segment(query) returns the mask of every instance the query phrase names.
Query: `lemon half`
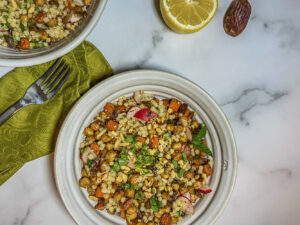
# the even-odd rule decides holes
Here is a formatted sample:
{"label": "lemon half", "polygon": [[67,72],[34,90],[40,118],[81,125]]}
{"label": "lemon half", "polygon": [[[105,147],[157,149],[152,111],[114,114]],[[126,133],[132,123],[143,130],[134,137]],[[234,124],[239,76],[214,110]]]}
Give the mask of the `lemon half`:
{"label": "lemon half", "polygon": [[218,0],[160,0],[160,7],[163,18],[165,22],[170,28],[176,32],[181,33],[192,33],[198,31],[211,21],[214,16],[217,10],[218,4]]}

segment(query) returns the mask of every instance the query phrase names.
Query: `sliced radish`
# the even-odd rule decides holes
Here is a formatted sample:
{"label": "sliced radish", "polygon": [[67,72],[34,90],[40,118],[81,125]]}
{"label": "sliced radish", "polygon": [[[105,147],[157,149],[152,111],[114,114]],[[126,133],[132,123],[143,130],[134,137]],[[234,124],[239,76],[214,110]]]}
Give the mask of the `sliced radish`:
{"label": "sliced radish", "polygon": [[133,97],[133,98],[137,104],[140,104],[141,102],[141,95],[142,95],[140,91],[136,91],[138,92],[134,92]]}
{"label": "sliced radish", "polygon": [[181,201],[183,201],[186,203],[182,205],[181,210],[182,211],[187,214],[190,215],[194,213],[194,208],[189,199],[183,196],[181,196],[177,198]]}
{"label": "sliced radish", "polygon": [[135,113],[134,117],[144,121],[147,121],[157,116],[157,113],[154,112],[149,109],[143,109],[139,110],[139,111]]}
{"label": "sliced radish", "polygon": [[135,164],[130,161],[129,161],[127,165],[130,169],[135,169]]}
{"label": "sliced radish", "polygon": [[88,156],[89,154],[93,152],[89,147],[81,156],[81,161],[82,159],[83,164],[87,164]]}
{"label": "sliced radish", "polygon": [[133,116],[134,118],[134,116],[137,112],[141,110],[139,106],[132,106],[128,111],[126,116],[128,120],[129,119],[132,118]]}
{"label": "sliced radish", "polygon": [[183,195],[182,196],[182,197],[186,197],[189,201],[191,200],[191,196],[190,192],[188,192]]}
{"label": "sliced radish", "polygon": [[208,194],[212,192],[212,188],[211,190],[207,185],[205,185],[199,189],[199,192],[204,194]]}
{"label": "sliced radish", "polygon": [[69,20],[69,22],[73,24],[74,23],[78,22],[83,18],[81,17],[76,14],[72,14],[72,15]]}
{"label": "sliced radish", "polygon": [[133,97],[135,101],[137,104],[141,104],[144,101],[151,101],[154,97],[154,95],[153,94],[145,93],[142,94],[140,91],[136,91],[138,92],[134,92]]}
{"label": "sliced radish", "polygon": [[187,137],[189,141],[192,141],[193,138],[192,131],[189,127],[187,130]]}

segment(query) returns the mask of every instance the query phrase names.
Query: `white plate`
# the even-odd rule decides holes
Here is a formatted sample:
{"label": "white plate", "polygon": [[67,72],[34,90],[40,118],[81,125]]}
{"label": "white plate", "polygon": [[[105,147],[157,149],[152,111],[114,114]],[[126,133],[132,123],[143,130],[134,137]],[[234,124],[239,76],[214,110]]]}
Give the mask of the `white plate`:
{"label": "white plate", "polygon": [[151,92],[161,97],[175,97],[186,103],[199,115],[198,119],[203,121],[206,125],[208,129],[209,139],[208,143],[213,151],[214,155],[214,172],[210,181],[210,187],[214,190],[195,205],[195,214],[191,216],[187,216],[180,224],[213,224],[224,209],[229,199],[235,183],[237,168],[237,153],[233,134],[227,119],[224,114],[214,100],[202,89],[192,82],[177,75],[159,71],[143,70],[137,70],[112,76],[94,87],[81,98],[72,109],[62,125],[56,144],[54,165],[57,188],[66,207],[73,218],[79,225],[112,224],[126,224],[125,221],[116,215],[112,216],[105,211],[97,211],[92,207],[96,204],[90,201],[87,196],[86,190],[81,189],[78,184],[80,177],[81,166],[79,159],[79,144],[82,139],[83,129],[90,124],[93,119],[104,106],[107,101],[113,101],[121,96],[130,95],[135,91],[139,90],[143,90]]}

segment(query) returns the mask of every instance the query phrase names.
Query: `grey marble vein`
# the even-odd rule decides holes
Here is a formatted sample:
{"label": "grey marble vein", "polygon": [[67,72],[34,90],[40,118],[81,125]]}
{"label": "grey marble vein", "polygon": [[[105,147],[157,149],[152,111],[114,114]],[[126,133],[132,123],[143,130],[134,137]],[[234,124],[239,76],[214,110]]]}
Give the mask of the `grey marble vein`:
{"label": "grey marble vein", "polygon": [[164,38],[163,37],[163,33],[167,30],[163,29],[161,30],[154,30],[151,38],[152,42],[151,48],[146,51],[144,55],[139,61],[136,65],[135,68],[138,69],[142,68],[152,57],[153,53],[158,46],[163,42]]}
{"label": "grey marble vein", "polygon": [[289,93],[285,91],[281,91],[271,92],[269,91],[265,88],[260,88],[256,87],[254,88],[250,88],[243,90],[241,94],[240,93],[237,97],[222,104],[220,106],[225,107],[229,105],[238,105],[235,107],[238,112],[238,120],[241,122],[245,123],[246,126],[249,126],[250,124],[245,115],[250,111],[259,106],[266,106],[280,99],[288,94]]}
{"label": "grey marble vein", "polygon": [[273,40],[271,41],[277,40],[277,44],[279,48],[294,51],[296,51],[300,53],[300,29],[299,25],[294,23],[295,22],[290,19],[286,19],[278,18],[275,20],[265,19],[259,16],[253,15],[250,19],[251,23],[253,23],[253,26],[261,26],[264,33],[268,35],[272,35],[272,39],[270,36],[270,41]]}
{"label": "grey marble vein", "polygon": [[291,170],[288,168],[278,168],[280,169],[275,169],[268,172],[269,175],[284,175],[288,177],[291,177],[293,174],[292,170]]}

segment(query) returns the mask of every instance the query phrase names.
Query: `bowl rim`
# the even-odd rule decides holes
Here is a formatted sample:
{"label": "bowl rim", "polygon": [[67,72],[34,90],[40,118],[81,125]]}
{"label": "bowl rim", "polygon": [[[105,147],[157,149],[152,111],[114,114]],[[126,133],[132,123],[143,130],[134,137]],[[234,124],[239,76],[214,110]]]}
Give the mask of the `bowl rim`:
{"label": "bowl rim", "polygon": [[[226,207],[230,199],[231,194],[234,188],[236,181],[238,161],[237,158],[237,150],[235,141],[232,129],[227,118],[221,109],[212,97],[205,91],[195,83],[181,76],[171,73],[155,70],[132,70],[134,71],[129,71],[118,74],[106,79],[93,87],[82,97],[80,98],[70,111],[65,120],[61,128],[57,139],[54,156],[54,172],[56,184],[59,193],[61,198],[62,199],[67,210],[73,219],[77,224],[83,224],[81,219],[75,213],[73,209],[69,200],[65,195],[64,197],[65,191],[62,182],[61,166],[59,163],[59,155],[62,150],[59,146],[61,144],[64,133],[66,127],[70,121],[71,116],[86,99],[91,94],[101,87],[101,86],[108,85],[112,82],[119,79],[130,78],[130,76],[144,73],[145,74],[150,73],[162,76],[169,76],[169,79],[173,79],[183,83],[188,84],[199,90],[203,96],[213,105],[215,114],[221,117],[221,120],[227,131],[229,131],[226,143],[230,148],[229,156],[231,161],[230,174],[224,174],[230,178],[221,184],[226,186],[226,193],[217,194],[219,198],[221,194],[221,200],[220,204],[216,205],[216,210],[212,209],[207,213],[214,214],[208,216],[209,223],[206,224],[214,224],[220,216]],[[198,224],[198,222],[194,220],[192,223]],[[205,215],[206,208],[201,216]],[[222,163],[221,167],[223,168],[224,164]],[[221,174],[220,181],[223,175]],[[91,220],[88,222],[92,222]]]}
{"label": "bowl rim", "polygon": [[82,43],[91,32],[97,24],[102,14],[107,3],[107,0],[101,0],[90,21],[82,30],[78,36],[77,36],[71,41],[64,46],[56,50],[45,55],[35,56],[31,58],[28,58],[22,59],[23,58],[15,59],[0,58],[0,66],[9,67],[20,67],[31,66],[40,64],[45,63],[60,57],[68,53]]}

